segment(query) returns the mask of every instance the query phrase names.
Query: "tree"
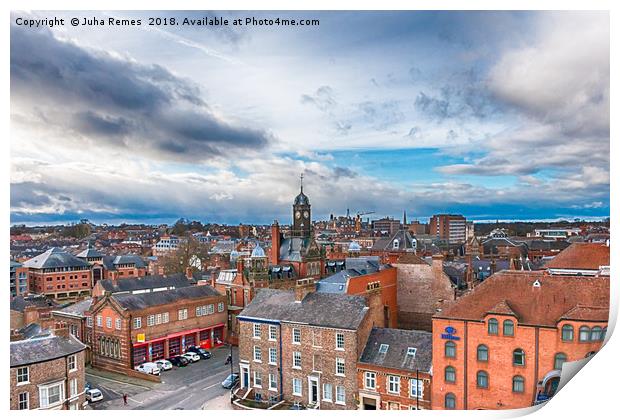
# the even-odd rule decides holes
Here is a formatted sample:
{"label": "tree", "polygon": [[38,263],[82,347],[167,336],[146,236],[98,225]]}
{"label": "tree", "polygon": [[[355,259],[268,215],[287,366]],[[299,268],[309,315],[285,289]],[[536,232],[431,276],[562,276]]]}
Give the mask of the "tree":
{"label": "tree", "polygon": [[193,236],[189,234],[180,241],[177,249],[169,253],[161,258],[161,264],[164,269],[165,274],[185,273],[186,269],[190,266],[197,270],[202,270],[205,263],[209,258],[209,249],[208,245],[201,243]]}

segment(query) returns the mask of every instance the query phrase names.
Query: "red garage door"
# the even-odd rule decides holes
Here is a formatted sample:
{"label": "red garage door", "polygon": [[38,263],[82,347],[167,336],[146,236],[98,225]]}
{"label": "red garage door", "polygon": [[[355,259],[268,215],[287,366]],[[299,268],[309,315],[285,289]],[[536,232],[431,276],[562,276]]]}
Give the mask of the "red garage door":
{"label": "red garage door", "polygon": [[169,355],[171,356],[178,355],[180,352],[180,337],[176,337],[178,338],[173,338],[169,340]]}

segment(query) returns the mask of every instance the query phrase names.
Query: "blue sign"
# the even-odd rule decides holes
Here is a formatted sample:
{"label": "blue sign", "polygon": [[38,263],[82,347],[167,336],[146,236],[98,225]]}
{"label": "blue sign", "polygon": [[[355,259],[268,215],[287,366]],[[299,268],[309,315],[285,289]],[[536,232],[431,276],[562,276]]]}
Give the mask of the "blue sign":
{"label": "blue sign", "polygon": [[456,333],[456,329],[453,327],[449,326],[445,328],[445,334],[441,334],[441,339],[454,340],[456,341],[460,340],[460,337],[453,335]]}

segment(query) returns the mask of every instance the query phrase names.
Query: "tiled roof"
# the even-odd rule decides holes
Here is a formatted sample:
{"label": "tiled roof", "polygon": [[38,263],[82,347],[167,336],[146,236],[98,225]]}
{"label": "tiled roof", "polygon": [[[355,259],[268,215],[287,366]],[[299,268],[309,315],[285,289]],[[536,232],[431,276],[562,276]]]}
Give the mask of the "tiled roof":
{"label": "tiled roof", "polygon": [[268,289],[258,289],[256,295],[249,305],[242,311],[239,317],[243,317],[299,323],[303,323],[318,326],[348,329],[357,329],[364,318],[368,310],[365,297],[360,296],[320,293],[308,293],[301,302],[295,302],[295,291]]}
{"label": "tiled roof", "polygon": [[45,252],[34,257],[24,262],[24,266],[37,269],[49,268],[76,267],[82,269],[88,269],[89,267],[88,263],[59,248],[50,248]]}
{"label": "tiled roof", "polygon": [[497,303],[494,307],[490,309],[487,313],[492,314],[508,315],[513,316],[519,319],[518,315],[517,315],[506,301],[507,300],[501,300],[501,301]]}
{"label": "tiled roof", "polygon": [[562,315],[561,319],[572,320],[590,321],[594,321],[607,320],[609,317],[609,307],[598,307],[577,305]]}
{"label": "tiled roof", "polygon": [[610,265],[610,248],[604,244],[594,243],[574,243],[554,257],[551,261],[547,263],[546,268],[555,269],[565,269],[576,270],[580,269],[587,270],[598,270],[600,266],[606,266]]}
{"label": "tiled roof", "polygon": [[187,299],[196,299],[214,296],[222,296],[217,290],[208,285],[192,286],[176,289],[157,292],[134,294],[120,294],[112,295],[112,298],[122,307],[129,310],[140,310],[155,306],[163,305]]}
{"label": "tiled roof", "polygon": [[[430,372],[432,363],[432,333],[424,331],[381,328],[373,328],[370,334],[363,352],[360,358],[359,362],[390,368],[401,369],[412,371]],[[415,348],[415,356],[408,355],[408,348]],[[387,345],[387,351],[381,352],[381,345]]]}
{"label": "tiled roof", "polygon": [[402,255],[398,258],[397,263],[402,264],[413,264],[428,265],[428,262],[427,262],[423,259],[417,255],[412,253],[407,253],[403,255]]}
{"label": "tiled roof", "polygon": [[72,336],[65,337],[61,336],[50,336],[16,341],[10,343],[10,367],[16,367],[38,363],[56,359],[80,352],[86,348],[84,344]]}
{"label": "tiled roof", "polygon": [[[557,322],[568,311],[577,305],[601,307],[609,308],[609,291],[610,283],[608,277],[565,276],[545,275],[539,272],[517,271],[502,271],[491,276],[467,294],[445,308],[434,317],[474,320],[480,320],[503,299],[514,312],[519,315],[519,323],[528,325],[555,326]],[[538,288],[535,284],[536,280],[541,284]],[[600,321],[607,321],[606,317]]]}

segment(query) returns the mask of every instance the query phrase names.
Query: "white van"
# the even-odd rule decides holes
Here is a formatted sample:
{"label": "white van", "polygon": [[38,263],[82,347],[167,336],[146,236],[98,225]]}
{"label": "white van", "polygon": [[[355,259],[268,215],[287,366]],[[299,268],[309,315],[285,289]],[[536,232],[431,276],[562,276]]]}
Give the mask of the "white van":
{"label": "white van", "polygon": [[160,370],[159,366],[155,363],[149,362],[141,364],[134,369],[136,370],[145,373],[149,374],[158,375],[160,374]]}

